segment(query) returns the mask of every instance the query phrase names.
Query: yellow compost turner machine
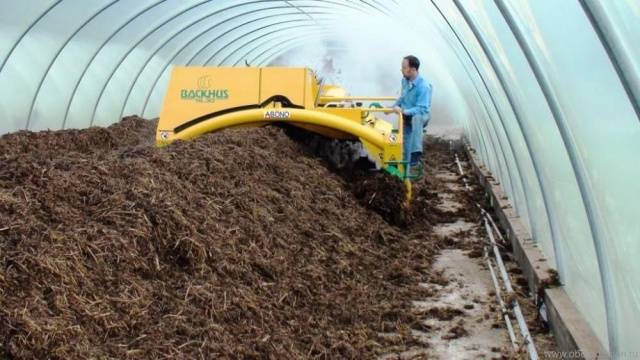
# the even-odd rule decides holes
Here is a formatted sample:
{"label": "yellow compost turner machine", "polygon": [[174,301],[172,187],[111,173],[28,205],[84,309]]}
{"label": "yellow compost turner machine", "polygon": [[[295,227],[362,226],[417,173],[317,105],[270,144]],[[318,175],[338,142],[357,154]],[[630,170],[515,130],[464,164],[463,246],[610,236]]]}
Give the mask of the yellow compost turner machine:
{"label": "yellow compost turner machine", "polygon": [[204,134],[232,127],[261,126],[274,123],[286,123],[335,140],[334,162],[340,164],[345,161],[345,147],[351,150],[348,161],[360,156],[365,156],[379,168],[405,181],[408,201],[412,195],[407,166],[402,157],[403,146],[402,117],[399,113],[396,128],[389,122],[374,115],[382,113],[390,113],[392,109],[384,108],[376,101],[391,101],[393,97],[359,97],[347,96],[346,91],[338,86],[322,84],[310,69],[273,67],[256,68],[186,67],[174,67],[160,117],[156,136],[158,146],[164,146],[176,140],[188,140]]}

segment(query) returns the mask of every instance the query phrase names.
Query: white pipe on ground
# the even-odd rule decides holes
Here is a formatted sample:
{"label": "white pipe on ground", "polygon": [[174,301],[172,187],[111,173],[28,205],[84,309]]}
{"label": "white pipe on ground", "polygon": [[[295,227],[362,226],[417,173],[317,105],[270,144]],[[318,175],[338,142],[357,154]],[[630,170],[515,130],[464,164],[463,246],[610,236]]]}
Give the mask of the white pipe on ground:
{"label": "white pipe on ground", "polygon": [[[517,300],[501,256],[492,231],[495,231],[503,242],[505,240],[498,229],[497,225],[489,214],[480,204],[476,203],[476,205],[480,210],[483,217],[483,221],[491,243],[491,247],[495,256],[495,260],[500,272],[507,293],[513,297],[511,305],[527,349],[530,360],[538,360],[538,355],[531,335]],[[459,171],[468,192],[471,190],[465,177],[459,157],[456,152],[455,159]],[[493,280],[495,280],[494,285],[497,289],[496,294],[499,295],[499,286],[490,261],[488,260],[489,267]],[[506,316],[508,332],[511,327],[510,336],[515,347],[515,336],[511,338],[513,332],[511,324]],[[498,298],[499,303],[503,304],[501,297]],[[502,313],[506,315],[506,310]],[[488,225],[490,221],[492,226]]]}
{"label": "white pipe on ground", "polygon": [[525,343],[529,356],[529,360],[538,360],[538,355],[533,340],[529,332],[527,324],[520,307],[515,297],[515,293],[513,289],[507,272],[503,262],[496,242],[494,238],[493,232],[485,215],[484,220],[485,229],[489,235],[490,241],[501,276],[508,294],[513,296],[512,304],[511,305]]}
{"label": "white pipe on ground", "polygon": [[511,321],[501,295],[500,286],[491,263],[491,259],[489,258],[487,249],[485,246],[485,256],[488,267],[489,268],[496,295],[504,320],[506,324],[510,340],[515,351],[519,350],[517,342]]}

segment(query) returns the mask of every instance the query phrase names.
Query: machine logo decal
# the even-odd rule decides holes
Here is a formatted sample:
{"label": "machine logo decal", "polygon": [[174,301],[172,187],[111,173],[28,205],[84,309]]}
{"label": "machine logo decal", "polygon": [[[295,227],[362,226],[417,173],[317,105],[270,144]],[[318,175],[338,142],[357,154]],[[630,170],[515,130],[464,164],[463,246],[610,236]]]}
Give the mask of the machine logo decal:
{"label": "machine logo decal", "polygon": [[212,103],[218,100],[225,100],[229,98],[229,89],[213,89],[213,78],[209,75],[198,77],[197,84],[197,88],[193,89],[181,89],[180,94],[181,100],[192,101],[202,103]]}
{"label": "machine logo decal", "polygon": [[269,120],[281,120],[290,119],[290,115],[291,116],[289,111],[271,110],[270,111],[266,111],[264,114],[264,119]]}
{"label": "machine logo decal", "polygon": [[212,87],[212,83],[213,79],[211,75],[207,75],[200,77],[198,80],[198,89],[200,89],[204,90],[209,89]]}

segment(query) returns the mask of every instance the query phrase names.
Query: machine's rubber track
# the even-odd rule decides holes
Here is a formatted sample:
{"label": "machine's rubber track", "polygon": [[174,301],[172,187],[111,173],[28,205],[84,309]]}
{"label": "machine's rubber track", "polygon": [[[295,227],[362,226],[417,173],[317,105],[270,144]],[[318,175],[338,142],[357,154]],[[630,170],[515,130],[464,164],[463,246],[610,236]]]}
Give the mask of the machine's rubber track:
{"label": "machine's rubber track", "polygon": [[288,135],[295,140],[303,145],[310,154],[324,159],[334,168],[338,170],[367,169],[376,170],[376,164],[369,160],[360,142],[356,140],[340,140],[328,138],[305,130],[290,126],[286,126],[285,128]]}

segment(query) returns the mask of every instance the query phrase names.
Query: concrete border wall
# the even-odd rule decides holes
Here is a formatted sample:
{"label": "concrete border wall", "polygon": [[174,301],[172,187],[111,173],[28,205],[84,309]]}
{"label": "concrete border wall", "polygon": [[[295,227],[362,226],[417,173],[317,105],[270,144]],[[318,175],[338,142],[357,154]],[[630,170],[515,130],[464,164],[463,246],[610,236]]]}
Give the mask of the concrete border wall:
{"label": "concrete border wall", "polygon": [[575,305],[571,300],[562,286],[553,286],[553,279],[555,270],[550,267],[542,253],[532,239],[499,183],[481,162],[473,149],[461,141],[456,147],[467,155],[473,172],[480,184],[484,188],[499,224],[506,233],[506,238],[510,241],[513,248],[513,254],[527,280],[535,301],[540,304],[546,313],[549,324],[558,346],[559,354],[552,354],[545,358],[572,359],[610,359],[610,356]]}

